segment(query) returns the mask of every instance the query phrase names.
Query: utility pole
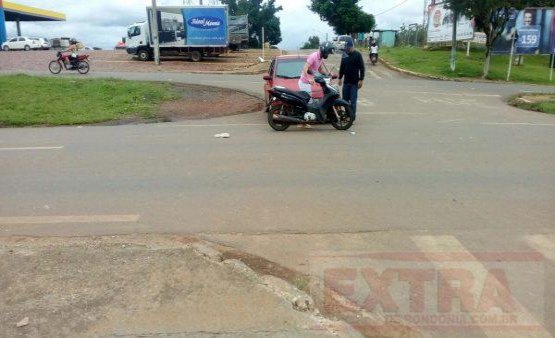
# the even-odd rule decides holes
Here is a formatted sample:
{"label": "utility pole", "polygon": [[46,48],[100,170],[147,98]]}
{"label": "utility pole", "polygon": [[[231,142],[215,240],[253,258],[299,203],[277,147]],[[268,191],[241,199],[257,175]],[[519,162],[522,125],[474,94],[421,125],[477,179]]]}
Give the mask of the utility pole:
{"label": "utility pole", "polygon": [[262,59],[265,59],[265,30],[263,26],[262,29]]}
{"label": "utility pole", "polygon": [[423,19],[423,27],[427,26],[426,25],[427,19],[428,21],[427,15],[428,17],[428,0],[424,0],[424,4]]}
{"label": "utility pole", "polygon": [[453,30],[452,43],[451,56],[450,67],[452,72],[456,71],[456,63],[457,43],[457,29],[459,12],[453,11]]}
{"label": "utility pole", "polygon": [[155,63],[156,65],[160,65],[160,51],[159,38],[158,15],[157,4],[156,0],[152,0],[151,23],[152,41],[153,39],[154,45],[154,57]]}

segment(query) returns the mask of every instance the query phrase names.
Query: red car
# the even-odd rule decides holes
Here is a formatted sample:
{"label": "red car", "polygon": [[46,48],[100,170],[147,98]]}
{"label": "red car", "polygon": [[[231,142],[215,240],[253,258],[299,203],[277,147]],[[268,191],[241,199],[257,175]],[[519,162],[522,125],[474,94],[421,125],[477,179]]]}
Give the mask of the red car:
{"label": "red car", "polygon": [[[263,78],[265,82],[264,88],[266,105],[269,103],[269,92],[272,87],[280,86],[295,91],[299,91],[298,81],[309,56],[307,55],[287,55],[285,56],[279,56],[274,59],[271,64],[268,73],[264,74]],[[315,83],[312,87],[312,98],[319,99],[323,97],[323,92],[321,86]]]}

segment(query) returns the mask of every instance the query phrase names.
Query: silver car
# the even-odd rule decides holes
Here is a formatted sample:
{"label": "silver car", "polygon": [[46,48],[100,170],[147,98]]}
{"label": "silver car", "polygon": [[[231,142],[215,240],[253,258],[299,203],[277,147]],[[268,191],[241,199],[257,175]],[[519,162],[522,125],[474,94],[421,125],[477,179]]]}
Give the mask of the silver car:
{"label": "silver car", "polygon": [[40,45],[40,49],[47,50],[49,50],[51,48],[51,44],[49,40],[50,39],[44,38],[34,38],[36,41],[37,39]]}

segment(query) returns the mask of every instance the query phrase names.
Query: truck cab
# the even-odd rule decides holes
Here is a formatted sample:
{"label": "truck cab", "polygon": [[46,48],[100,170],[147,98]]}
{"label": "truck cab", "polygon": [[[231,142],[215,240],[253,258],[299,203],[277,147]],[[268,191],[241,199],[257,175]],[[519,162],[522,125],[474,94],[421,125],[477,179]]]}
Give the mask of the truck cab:
{"label": "truck cab", "polygon": [[152,59],[152,55],[150,43],[149,34],[148,24],[145,22],[139,22],[141,23],[136,23],[128,27],[126,43],[126,49],[128,54],[135,55],[142,61],[148,61]]}

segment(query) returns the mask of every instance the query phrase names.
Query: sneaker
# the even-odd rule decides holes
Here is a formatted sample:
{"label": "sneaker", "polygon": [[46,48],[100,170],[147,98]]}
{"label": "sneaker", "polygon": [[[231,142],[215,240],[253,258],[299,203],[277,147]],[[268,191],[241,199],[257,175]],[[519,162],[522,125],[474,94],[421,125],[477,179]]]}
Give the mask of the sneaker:
{"label": "sneaker", "polygon": [[305,129],[312,129],[312,126],[308,124],[300,124],[299,123],[298,128]]}

